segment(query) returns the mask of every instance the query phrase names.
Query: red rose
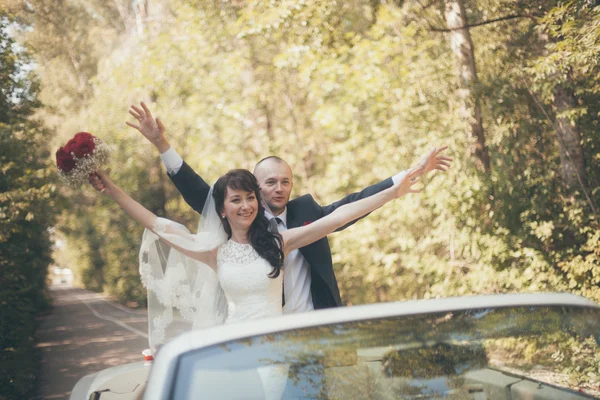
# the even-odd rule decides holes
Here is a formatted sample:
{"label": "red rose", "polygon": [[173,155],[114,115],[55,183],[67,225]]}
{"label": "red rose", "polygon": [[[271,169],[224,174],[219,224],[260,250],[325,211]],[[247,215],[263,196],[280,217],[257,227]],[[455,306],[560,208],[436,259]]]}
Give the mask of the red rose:
{"label": "red rose", "polygon": [[74,140],[79,143],[82,142],[92,142],[93,144],[93,140],[95,137],[91,134],[87,132],[78,132],[75,136],[74,134],[73,140]]}
{"label": "red rose", "polygon": [[56,153],[57,167],[63,172],[67,173],[74,169],[76,164],[71,154],[65,148],[61,147]]}
{"label": "red rose", "polygon": [[307,221],[305,222],[304,222],[302,226],[304,226],[308,225],[312,223],[312,221]]}
{"label": "red rose", "polygon": [[91,155],[95,147],[94,136],[86,132],[79,132],[70,140],[65,147],[66,151],[70,153],[74,153],[76,157],[81,158],[87,155]]}
{"label": "red rose", "polygon": [[76,139],[81,138],[93,139],[94,137],[93,135],[87,132],[78,132],[78,133],[74,135],[75,140]]}
{"label": "red rose", "polygon": [[64,147],[64,150],[68,152],[69,154],[75,150],[76,148],[76,144],[74,139],[70,139],[66,144]]}

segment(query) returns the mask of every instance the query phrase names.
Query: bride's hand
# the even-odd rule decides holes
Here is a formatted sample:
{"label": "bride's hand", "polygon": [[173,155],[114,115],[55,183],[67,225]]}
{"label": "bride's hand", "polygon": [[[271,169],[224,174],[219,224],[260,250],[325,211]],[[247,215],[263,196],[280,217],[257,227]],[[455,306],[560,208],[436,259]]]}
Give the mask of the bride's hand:
{"label": "bride's hand", "polygon": [[89,178],[89,182],[92,186],[93,188],[102,193],[109,194],[107,187],[108,179],[107,175],[104,173],[100,171],[90,174]]}
{"label": "bride's hand", "polygon": [[420,193],[422,189],[420,188],[416,188],[415,185],[419,183],[420,177],[423,173],[424,166],[419,166],[410,170],[401,181],[394,185],[394,190],[396,198],[399,198],[409,193]]}

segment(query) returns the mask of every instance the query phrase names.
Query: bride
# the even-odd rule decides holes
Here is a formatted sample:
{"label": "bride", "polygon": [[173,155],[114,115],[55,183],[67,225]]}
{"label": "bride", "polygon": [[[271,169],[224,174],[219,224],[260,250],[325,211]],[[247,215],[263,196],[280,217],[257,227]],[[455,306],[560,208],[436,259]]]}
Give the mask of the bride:
{"label": "bride", "polygon": [[105,172],[99,172],[89,180],[100,179],[104,188],[103,192],[111,198],[132,218],[163,240],[167,245],[181,254],[210,267],[217,275],[227,300],[227,317],[223,323],[274,316],[282,314],[282,266],[285,255],[291,251],[310,244],[333,232],[338,228],[369,213],[390,201],[410,193],[421,192],[413,186],[419,181],[420,168],[415,168],[396,184],[381,192],[364,199],[341,206],[329,215],[307,225],[278,233],[269,231],[269,221],[265,216],[258,183],[251,171],[240,169],[232,170],[218,179],[213,188],[202,216],[202,223],[197,234],[190,233],[183,225],[158,217],[134,200],[112,181]]}
{"label": "bride", "polygon": [[[115,201],[128,215],[146,228],[140,254],[140,269],[142,280],[148,291],[149,304],[150,346],[154,347],[164,342],[167,328],[184,320],[192,321],[195,328],[282,315],[282,278],[284,257],[291,251],[310,244],[385,204],[406,194],[420,192],[414,185],[419,182],[420,168],[415,168],[395,185],[370,197],[341,206],[332,213],[310,224],[280,232],[269,230],[269,221],[265,216],[257,180],[250,171],[240,169],[232,170],[217,180],[204,209],[199,230],[196,234],[190,233],[183,225],[157,216],[134,200],[113,182],[105,172],[97,172],[89,178],[94,187],[103,187],[102,191]],[[281,383],[286,381],[287,373],[280,365],[258,371],[266,393],[282,393]],[[172,309],[178,309],[182,318],[173,318]]]}
{"label": "bride", "polygon": [[[188,257],[215,272],[226,299],[226,318],[223,323],[274,316],[282,314],[282,268],[284,257],[291,251],[310,244],[326,236],[342,226],[367,214],[388,202],[409,193],[420,192],[414,186],[419,180],[420,168],[414,168],[399,182],[386,190],[364,199],[340,207],[330,214],[310,224],[278,233],[269,231],[269,222],[265,215],[258,182],[250,171],[240,169],[232,170],[218,179],[214,186],[204,209],[198,233],[192,234],[183,225],[158,217],[134,200],[113,182],[105,172],[98,172],[89,179],[93,186],[100,179],[103,192],[113,199],[128,215],[150,231],[145,233],[142,248],[148,251],[149,243],[156,242],[157,236],[170,247],[176,251],[166,257],[158,242],[155,253],[145,251],[141,266],[151,264],[152,259],[165,258],[173,259],[175,255],[179,256],[176,261],[169,261],[169,265],[186,264]],[[144,272],[142,267],[142,279],[149,277],[144,284],[152,286],[151,277]],[[188,286],[201,278],[207,278],[206,274],[188,280]],[[194,321],[202,326],[204,321]],[[209,325],[219,321],[209,321]]]}

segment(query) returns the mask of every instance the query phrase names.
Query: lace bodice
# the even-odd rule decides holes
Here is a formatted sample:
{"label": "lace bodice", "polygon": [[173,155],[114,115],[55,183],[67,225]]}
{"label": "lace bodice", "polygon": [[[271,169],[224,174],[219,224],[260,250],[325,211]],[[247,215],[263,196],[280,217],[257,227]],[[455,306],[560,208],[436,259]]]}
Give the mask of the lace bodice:
{"label": "lace bodice", "polygon": [[220,283],[226,295],[228,306],[228,316],[225,324],[241,320],[255,319],[280,315],[282,314],[282,274],[276,278],[269,278],[272,267],[266,260],[259,256],[250,244],[240,244],[230,240],[218,249],[217,258],[217,271]]}
{"label": "lace bodice", "polygon": [[249,264],[261,257],[250,244],[241,244],[230,240],[220,247],[218,251],[217,260],[219,264],[226,262],[230,262],[238,264]]}

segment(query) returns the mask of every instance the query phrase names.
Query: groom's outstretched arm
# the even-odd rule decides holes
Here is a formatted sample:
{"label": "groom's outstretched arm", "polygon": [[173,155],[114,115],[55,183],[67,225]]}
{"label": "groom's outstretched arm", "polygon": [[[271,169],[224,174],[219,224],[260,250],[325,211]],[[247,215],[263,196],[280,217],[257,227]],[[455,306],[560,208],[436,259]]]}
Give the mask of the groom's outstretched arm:
{"label": "groom's outstretched arm", "polygon": [[202,213],[202,211],[209,195],[210,187],[189,165],[182,160],[181,168],[175,174],[169,174],[170,178],[187,203],[198,213]]}
{"label": "groom's outstretched arm", "polygon": [[166,138],[165,133],[165,128],[162,122],[157,116],[156,120],[145,103],[141,102],[140,107],[132,106],[129,112],[138,122],[138,124],[126,122],[127,125],[139,131],[145,137],[159,150],[162,160],[166,167],[169,176],[184,199],[196,212],[201,213],[205,204],[210,190],[210,186],[186,164],[176,151],[171,147]]}

